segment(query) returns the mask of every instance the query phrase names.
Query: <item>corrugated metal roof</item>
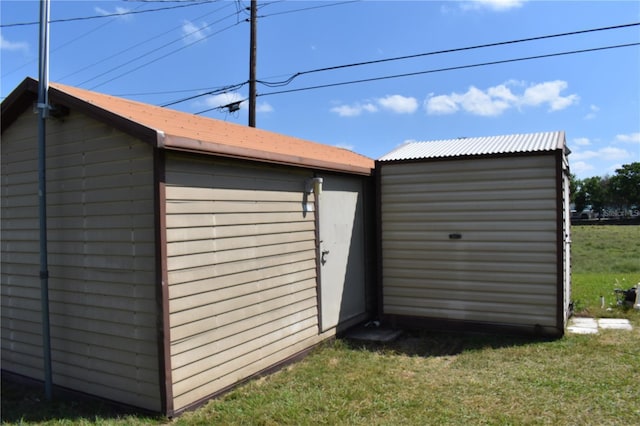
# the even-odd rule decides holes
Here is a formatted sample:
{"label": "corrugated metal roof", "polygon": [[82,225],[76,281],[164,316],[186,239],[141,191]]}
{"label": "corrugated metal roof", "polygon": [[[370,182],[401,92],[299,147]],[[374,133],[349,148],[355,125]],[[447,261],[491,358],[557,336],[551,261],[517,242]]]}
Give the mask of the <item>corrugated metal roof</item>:
{"label": "corrugated metal roof", "polygon": [[[318,169],[369,175],[374,167],[374,160],[346,149],[305,140],[264,130],[191,114],[55,83],[51,83],[49,92],[51,101],[82,111],[120,128],[150,142],[155,146],[162,149],[187,151]],[[19,111],[10,112],[10,109],[18,110],[29,107],[32,101],[24,98],[37,94],[37,81],[27,78],[2,104],[2,129],[9,125],[12,119],[4,120]]]}
{"label": "corrugated metal roof", "polygon": [[542,152],[560,150],[564,149],[565,141],[564,131],[548,132],[484,137],[464,138],[444,140],[413,142],[406,143],[380,158],[379,161],[394,161],[452,157],[515,153]]}

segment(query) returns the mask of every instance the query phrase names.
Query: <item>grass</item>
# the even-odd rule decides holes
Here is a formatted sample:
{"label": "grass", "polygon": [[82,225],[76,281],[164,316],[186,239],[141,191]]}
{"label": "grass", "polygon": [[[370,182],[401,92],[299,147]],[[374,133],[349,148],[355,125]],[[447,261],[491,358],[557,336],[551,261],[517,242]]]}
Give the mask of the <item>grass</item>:
{"label": "grass", "polygon": [[640,417],[637,374],[640,369],[640,313],[611,306],[612,312],[600,308],[600,295],[605,293],[609,304],[615,300],[610,292],[616,287],[631,286],[640,279],[639,254],[640,226],[606,227],[585,226],[573,228],[573,267],[574,297],[581,313],[629,317],[634,327],[633,331],[602,331],[596,335],[568,335],[561,339],[542,340],[496,335],[408,332],[391,345],[367,345],[345,340],[337,340],[323,344],[302,361],[276,373],[248,383],[194,411],[172,420],[119,411],[102,403],[59,399],[45,404],[38,388],[18,387],[3,380],[2,399],[2,419],[8,424],[83,425],[132,425],[155,424],[188,425],[260,425],[361,424],[372,425],[523,424],[584,425],[637,424]]}
{"label": "grass", "polygon": [[[616,308],[616,297],[614,292],[616,288],[626,289],[640,284],[640,226],[623,226],[587,225],[572,227],[572,295],[577,313],[602,317],[616,316],[625,317],[634,313]],[[604,297],[604,308],[601,304],[601,297]]]}

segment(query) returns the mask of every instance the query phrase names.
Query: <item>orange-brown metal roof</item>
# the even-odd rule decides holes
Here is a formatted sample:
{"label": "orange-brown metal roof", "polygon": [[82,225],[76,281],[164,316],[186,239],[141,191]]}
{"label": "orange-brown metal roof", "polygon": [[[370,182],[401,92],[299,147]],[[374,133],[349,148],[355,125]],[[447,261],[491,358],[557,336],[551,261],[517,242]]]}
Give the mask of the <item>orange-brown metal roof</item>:
{"label": "orange-brown metal roof", "polygon": [[[194,115],[60,84],[50,83],[50,100],[105,120],[110,121],[140,137],[150,139],[159,148],[187,151],[319,169],[369,175],[374,167],[374,160],[351,151],[336,147],[308,141],[267,131]],[[34,80],[28,79],[16,90],[33,91]]]}

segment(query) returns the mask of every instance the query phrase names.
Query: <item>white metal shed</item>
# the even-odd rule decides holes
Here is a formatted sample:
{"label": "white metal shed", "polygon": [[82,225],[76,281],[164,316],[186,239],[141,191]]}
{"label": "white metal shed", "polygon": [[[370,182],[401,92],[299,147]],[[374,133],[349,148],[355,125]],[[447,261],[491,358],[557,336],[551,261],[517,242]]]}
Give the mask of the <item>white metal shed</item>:
{"label": "white metal shed", "polygon": [[376,164],[380,242],[379,257],[379,307],[383,320],[400,325],[489,330],[504,330],[549,335],[562,335],[569,315],[570,273],[569,170],[564,132],[539,133],[407,143],[379,159]]}

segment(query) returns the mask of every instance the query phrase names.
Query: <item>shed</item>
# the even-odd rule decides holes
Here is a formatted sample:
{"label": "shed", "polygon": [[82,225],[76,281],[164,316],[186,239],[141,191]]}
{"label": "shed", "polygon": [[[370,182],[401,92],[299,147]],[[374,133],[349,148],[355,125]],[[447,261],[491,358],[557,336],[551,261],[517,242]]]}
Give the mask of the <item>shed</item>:
{"label": "shed", "polygon": [[[48,96],[58,114],[47,121],[47,202],[52,372],[55,385],[172,416],[196,405],[238,383],[296,357],[344,327],[367,318],[372,298],[368,288],[375,252],[369,253],[366,229],[376,225],[365,213],[374,211],[369,184],[375,161],[347,150],[53,83]],[[29,77],[2,102],[1,158],[2,199],[1,206],[2,370],[41,381],[43,373],[38,234],[37,115],[33,113],[38,83]]]}
{"label": "shed", "polygon": [[559,336],[563,334],[569,313],[570,283],[570,234],[568,153],[564,131],[406,143],[375,162],[379,197],[379,309],[384,319],[395,324],[451,329],[507,331]]}

